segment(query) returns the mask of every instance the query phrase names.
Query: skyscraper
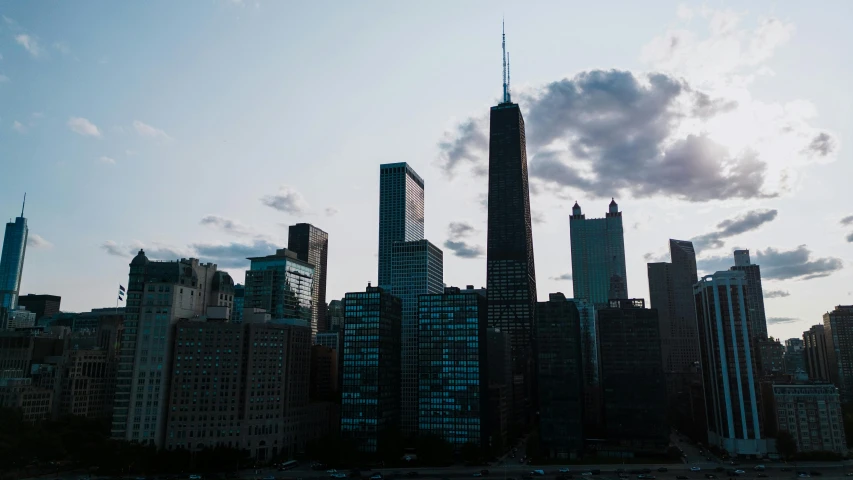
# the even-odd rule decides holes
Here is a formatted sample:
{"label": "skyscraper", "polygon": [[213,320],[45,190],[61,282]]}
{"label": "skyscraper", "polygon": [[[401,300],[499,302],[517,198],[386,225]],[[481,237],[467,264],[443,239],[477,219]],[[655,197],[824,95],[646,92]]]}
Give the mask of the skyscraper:
{"label": "skyscraper", "polygon": [[24,207],[22,206],[21,216],[16,218],[14,222],[10,222],[6,224],[2,253],[0,257],[0,307],[10,310],[16,309],[20,286],[25,255],[28,233],[27,220],[24,216]]}
{"label": "skyscraper", "polygon": [[803,332],[804,354],[806,370],[810,381],[831,381],[829,360],[828,359],[827,344],[824,325],[814,325],[807,331]]}
{"label": "skyscraper", "polygon": [[611,200],[606,218],[586,219],[577,202],[573,206],[570,224],[573,294],[574,298],[588,301],[596,305],[606,305],[609,299],[628,298],[622,214],[619,210],[616,201]]}
{"label": "skyscraper", "polygon": [[827,350],[827,358],[829,366],[829,375],[831,380],[839,389],[842,403],[848,403],[853,402],[853,305],[838,305],[833,311],[825,313],[823,317]]}
{"label": "skyscraper", "polygon": [[401,427],[404,434],[415,435],[418,429],[418,296],[428,294],[441,294],[444,289],[443,282],[443,252],[437,247],[427,240],[418,240],[409,242],[394,242],[392,251],[391,286],[391,293],[402,301],[402,358]]}
{"label": "skyscraper", "polygon": [[758,364],[758,353],[755,348],[754,324],[749,320],[749,311],[746,306],[747,280],[743,271],[720,271],[701,278],[694,287],[707,414],[708,444],[727,450],[730,455],[762,455],[767,452],[767,444],[762,427]]}
{"label": "skyscraper", "polygon": [[246,280],[244,298],[244,308],[258,308],[266,310],[273,319],[294,319],[304,322],[306,326],[310,326],[312,322],[314,266],[298,258],[297,254],[286,249],[278,249],[274,255],[248,258],[251,262],[250,269],[246,273]]}
{"label": "skyscraper", "polygon": [[583,433],[584,381],[582,357],[582,343],[580,317],[576,304],[567,300],[562,293],[551,293],[548,302],[538,302],[536,310],[537,363],[540,421],[539,433],[542,452],[553,458],[564,458],[575,455],[583,449],[584,438]]}
{"label": "skyscraper", "polygon": [[288,250],[295,252],[300,260],[307,262],[314,267],[314,276],[312,286],[312,304],[311,327],[312,335],[329,330],[326,321],[326,293],[328,246],[328,233],[308,223],[300,223],[289,227]]}
{"label": "skyscraper", "polygon": [[381,288],[368,286],[365,292],[347,292],[344,302],[345,314],[343,356],[343,371],[341,415],[341,437],[355,439],[360,450],[373,454],[381,447],[379,439],[385,434],[399,428],[400,410],[400,362],[401,324],[402,306],[400,300]]}
{"label": "skyscraper", "polygon": [[174,331],[173,325],[180,319],[196,318],[207,314],[211,307],[223,311],[222,318],[228,318],[233,302],[233,281],[227,273],[217,270],[215,264],[202,264],[194,258],[168,262],[149,261],[141,249],[130,264],[124,325],[120,345],[111,433],[114,439],[154,445],[160,447],[164,446]]}
{"label": "skyscraper", "polygon": [[238,324],[243,323],[243,313],[245,289],[244,285],[238,283],[234,285],[234,298],[230,322]]}
{"label": "skyscraper", "polygon": [[378,282],[380,287],[390,291],[391,285],[392,252],[394,243],[420,240],[424,238],[424,181],[406,162],[380,165],[380,189],[378,267]]}
{"label": "skyscraper", "polygon": [[755,336],[762,339],[767,338],[767,328],[762,285],[761,280],[760,266],[750,263],[749,250],[736,250],[734,253],[735,265],[729,269],[736,271],[743,271],[746,279],[746,305],[749,312],[749,319],[753,324],[752,331]]}
{"label": "skyscraper", "polygon": [[438,435],[458,449],[468,442],[484,449],[489,445],[490,426],[487,421],[488,400],[487,337],[487,302],[485,297],[476,291],[462,290],[456,287],[447,287],[440,293],[421,294],[417,304],[417,329],[415,333],[418,344],[416,351],[419,374],[416,383],[418,433]]}
{"label": "skyscraper", "polygon": [[497,328],[509,335],[512,350],[513,390],[512,398],[525,400],[520,402],[512,401],[512,419],[521,424],[529,423],[535,401],[535,370],[534,317],[537,295],[529,197],[525,126],[519,106],[511,101],[506,69],[504,69],[504,100],[490,110],[487,264],[488,318],[490,328]]}
{"label": "skyscraper", "polygon": [[656,309],[646,309],[642,299],[612,299],[607,308],[598,309],[598,323],[604,422],[608,448],[622,451],[663,453],[669,442],[669,426],[667,420],[667,406],[664,397],[666,387],[662,366],[658,313]]}
{"label": "skyscraper", "polygon": [[793,375],[799,371],[806,372],[804,350],[804,343],[802,339],[798,338],[790,338],[785,341],[785,352],[784,357],[785,373]]}

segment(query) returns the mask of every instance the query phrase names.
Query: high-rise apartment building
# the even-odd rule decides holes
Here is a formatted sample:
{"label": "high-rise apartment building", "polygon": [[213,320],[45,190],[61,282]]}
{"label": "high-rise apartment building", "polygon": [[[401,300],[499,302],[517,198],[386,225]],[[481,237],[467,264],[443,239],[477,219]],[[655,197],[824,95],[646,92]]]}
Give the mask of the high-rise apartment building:
{"label": "high-rise apartment building", "polygon": [[233,301],[233,281],[227,273],[218,271],[215,264],[203,264],[193,258],[176,261],[149,261],[141,249],[130,264],[124,324],[120,344],[111,432],[114,439],[154,445],[159,448],[164,445],[166,424],[174,330],[173,326],[180,319],[188,319],[207,315],[209,309],[223,310],[229,316]]}
{"label": "high-rise apartment building", "polygon": [[28,235],[27,220],[24,216],[24,208],[22,207],[21,216],[6,224],[2,252],[0,256],[0,307],[11,311],[16,309],[20,287]]}
{"label": "high-rise apartment building", "polygon": [[746,280],[746,294],[745,298],[750,320],[753,324],[752,330],[753,334],[762,339],[767,338],[767,328],[762,285],[761,280],[760,266],[750,263],[749,250],[735,250],[734,255],[735,264],[730,270],[744,272]]}
{"label": "high-rise apartment building", "polygon": [[762,455],[767,452],[767,442],[762,429],[758,363],[758,353],[755,347],[754,323],[750,321],[747,306],[747,278],[743,271],[720,271],[701,278],[694,287],[699,333],[699,337],[708,429],[708,443],[729,452],[733,456],[748,455]]}
{"label": "high-rise apartment building", "polygon": [[328,248],[328,233],[308,223],[300,223],[289,227],[288,250],[295,252],[300,260],[307,262],[314,267],[314,276],[312,286],[312,306],[311,329],[313,335],[329,329],[326,323],[326,292]]}
{"label": "high-rise apartment building", "polygon": [[600,357],[604,423],[608,448],[619,451],[644,452],[664,452],[669,442],[669,427],[667,419],[667,405],[664,400],[666,389],[662,363],[659,320],[657,309],[646,309],[643,299],[614,299],[609,302],[608,307],[599,309],[597,322]]}
{"label": "high-rise apartment building", "polygon": [[37,321],[46,316],[51,316],[59,313],[61,301],[61,297],[54,295],[41,295],[30,294],[18,297],[18,305],[24,307],[29,311],[34,313]]}
{"label": "high-rise apartment building", "polygon": [[853,402],[853,305],[838,305],[833,311],[825,313],[823,317],[827,351],[827,362],[829,366],[829,378],[839,389],[842,403],[848,403]]}
{"label": "high-rise apartment building", "polygon": [[785,347],[776,339],[772,337],[766,338],[762,338],[758,337],[755,342],[759,355],[759,367],[762,376],[771,376],[783,374],[785,369],[784,363]]}
{"label": "high-rise apartment building", "polygon": [[487,265],[488,318],[490,328],[498,328],[510,337],[513,374],[511,420],[522,425],[531,422],[536,402],[535,369],[534,318],[537,295],[529,195],[525,126],[523,117],[518,104],[512,103],[507,84],[505,80],[503,101],[490,109]]}
{"label": "high-rise apartment building", "polygon": [[622,213],[618,209],[617,203],[612,200],[605,218],[586,219],[577,201],[573,206],[570,224],[573,294],[574,298],[588,301],[596,305],[606,305],[609,299],[628,298]]}
{"label": "high-rise apartment building", "polygon": [[808,378],[813,381],[832,381],[831,373],[829,361],[829,356],[824,325],[814,325],[807,331],[803,332],[804,358]]}
{"label": "high-rise apartment building", "polygon": [[427,240],[418,240],[409,242],[395,242],[392,249],[391,293],[402,301],[402,326],[401,330],[402,346],[401,354],[402,358],[401,427],[404,434],[415,435],[418,431],[418,338],[419,324],[418,299],[420,295],[431,294],[441,294],[444,288],[443,281],[443,252],[437,247]]}
{"label": "high-rise apartment building", "polygon": [[791,338],[786,340],[785,341],[785,350],[784,359],[785,373],[793,375],[798,372],[806,372],[804,349],[804,343],[802,338]]}
{"label": "high-rise apartment building", "polygon": [[695,363],[699,361],[699,345],[693,291],[693,286],[698,280],[695,252],[692,242],[670,239],[669,243],[671,262],[647,263],[650,303],[651,307],[658,310],[661,329],[660,333],[664,372],[667,378],[667,393],[670,401],[691,382],[695,370]]}
{"label": "high-rise apartment building", "polygon": [[234,284],[234,300],[233,302],[230,322],[238,324],[243,323],[243,313],[244,303],[245,287],[241,284]]}
{"label": "high-rise apartment building", "polygon": [[536,310],[537,364],[540,422],[539,433],[542,452],[552,458],[567,458],[576,456],[584,447],[583,427],[584,385],[582,354],[582,341],[580,317],[576,304],[567,300],[562,293],[551,293],[548,302],[538,302]]}
{"label": "high-rise apartment building", "polygon": [[478,292],[448,286],[442,293],[430,293],[421,295],[418,300],[417,323],[417,362],[418,375],[416,392],[417,400],[417,431],[421,434],[432,434],[437,435],[458,449],[469,442],[485,450],[489,445],[490,432],[488,420],[487,317],[487,299]]}
{"label": "high-rise apartment building", "polygon": [[257,308],[265,310],[275,320],[285,319],[302,321],[305,325],[310,327],[313,316],[313,297],[314,267],[309,263],[298,258],[297,254],[286,249],[278,249],[274,255],[248,258],[251,262],[250,270],[246,271],[246,280],[244,298],[244,309]]}
{"label": "high-rise apartment building", "polygon": [[381,446],[378,440],[386,433],[400,427],[401,358],[400,354],[402,305],[400,300],[381,288],[368,285],[366,291],[346,293],[344,302],[345,310],[341,420],[341,437],[354,439],[362,452],[375,453]]}
{"label": "high-rise apartment building", "polygon": [[393,246],[395,242],[406,242],[424,239],[424,181],[406,162],[380,165],[379,235],[378,258],[378,286],[390,291],[392,278],[392,262]]}
{"label": "high-rise apartment building", "polygon": [[842,455],[847,454],[847,449],[843,418],[843,413],[838,389],[833,384],[819,384],[801,383],[783,384],[775,383],[772,388],[777,430],[789,432],[797,444],[797,452],[801,453],[814,451],[833,452]]}

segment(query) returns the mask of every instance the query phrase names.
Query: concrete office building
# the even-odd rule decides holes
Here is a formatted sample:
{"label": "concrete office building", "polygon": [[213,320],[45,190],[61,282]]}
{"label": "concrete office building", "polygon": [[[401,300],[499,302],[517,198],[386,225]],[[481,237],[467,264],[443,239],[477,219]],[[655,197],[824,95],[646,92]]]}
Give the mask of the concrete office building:
{"label": "concrete office building", "polygon": [[314,276],[312,284],[312,309],[311,324],[312,334],[315,335],[319,332],[327,331],[329,327],[326,322],[326,297],[328,246],[328,233],[308,223],[300,223],[289,227],[288,250],[295,252],[300,260],[307,262],[314,267]]}
{"label": "concrete office building", "polygon": [[831,384],[811,384],[794,383],[790,384],[776,384],[772,386],[774,409],[778,431],[789,431],[797,445],[797,452],[823,451],[846,455],[848,451],[846,441],[840,396],[837,388]]}
{"label": "concrete office building", "polygon": [[248,321],[245,317],[247,308],[262,309],[269,313],[273,321],[286,320],[295,320],[310,327],[313,316],[313,286],[315,269],[311,264],[298,258],[296,253],[286,249],[279,249],[272,255],[250,258],[250,270],[246,271],[246,280],[244,298],[244,322]]}
{"label": "concrete office building", "polygon": [[442,293],[420,295],[417,305],[417,366],[418,374],[416,394],[417,400],[417,430],[419,434],[435,434],[459,449],[466,444],[476,445],[485,451],[489,447],[491,434],[488,423],[487,308],[487,298],[476,291],[462,290],[456,287],[446,287]]}
{"label": "concrete office building", "polygon": [[341,421],[341,437],[354,439],[362,452],[375,453],[380,447],[379,438],[387,432],[400,428],[401,358],[401,331],[402,301],[380,287],[373,287],[369,285],[364,292],[352,292],[345,295],[345,319],[343,339],[343,371]]}
{"label": "concrete office building", "polygon": [[762,408],[759,386],[758,353],[755,348],[753,327],[747,307],[747,278],[743,271],[721,271],[701,278],[694,288],[698,325],[708,430],[708,444],[726,450],[731,456],[761,456],[767,452],[767,443],[759,413]]}
{"label": "concrete office building", "polygon": [[601,451],[609,451],[616,455],[628,453],[663,453],[669,443],[669,430],[665,398],[666,387],[662,364],[659,319],[657,309],[646,309],[643,299],[612,299],[607,308],[598,309],[598,336],[599,340],[604,423],[607,443]]}
{"label": "concrete office building", "polygon": [[735,265],[729,269],[736,271],[740,271],[744,272],[746,280],[746,293],[745,298],[750,320],[753,324],[752,331],[755,336],[762,339],[767,338],[767,327],[761,278],[760,267],[750,262],[749,250],[735,250],[734,255]]}
{"label": "concrete office building", "polygon": [[420,295],[439,294],[443,291],[443,252],[426,239],[408,242],[394,242],[392,253],[391,282],[391,293],[402,301],[402,348],[401,353],[402,359],[401,426],[403,433],[410,436],[418,434],[418,377],[418,350],[419,320],[418,299]]}
{"label": "concrete office building", "polygon": [[[22,205],[21,215],[13,221],[6,224],[2,252],[0,256],[0,309],[4,308],[10,311],[17,309],[18,299],[23,269],[28,236],[27,220],[24,216],[24,209]],[[23,201],[25,206],[26,194]]]}
{"label": "concrete office building", "polygon": [[130,264],[124,324],[120,344],[111,432],[114,439],[154,445],[161,449],[165,443],[167,408],[169,397],[174,325],[180,319],[190,319],[207,315],[212,309],[223,318],[228,318],[233,304],[233,281],[227,273],[217,270],[215,264],[202,264],[196,259],[183,259],[176,261],[149,261],[141,249]]}
{"label": "concrete office building", "polygon": [[538,302],[536,312],[537,357],[540,423],[539,431],[541,450],[550,458],[575,458],[584,448],[583,419],[584,397],[583,393],[584,381],[582,355],[582,338],[579,312],[575,303],[566,299],[562,293],[551,293],[548,302]]}
{"label": "concrete office building", "polygon": [[622,213],[618,209],[617,203],[612,199],[605,218],[587,219],[576,201],[573,207],[570,224],[573,294],[574,298],[588,301],[595,305],[606,306],[609,299],[628,298]]}
{"label": "concrete office building", "polygon": [[803,332],[804,357],[804,361],[808,378],[813,381],[831,381],[830,366],[824,325],[814,325],[807,331]]}
{"label": "concrete office building", "polygon": [[848,403],[853,402],[853,305],[838,305],[833,311],[825,313],[823,317],[827,352],[827,362],[829,366],[829,378],[839,389],[842,403]]}
{"label": "concrete office building", "polygon": [[424,239],[424,181],[406,162],[380,165],[379,231],[378,260],[378,286],[390,292],[392,284],[392,257],[394,243],[420,240]]}

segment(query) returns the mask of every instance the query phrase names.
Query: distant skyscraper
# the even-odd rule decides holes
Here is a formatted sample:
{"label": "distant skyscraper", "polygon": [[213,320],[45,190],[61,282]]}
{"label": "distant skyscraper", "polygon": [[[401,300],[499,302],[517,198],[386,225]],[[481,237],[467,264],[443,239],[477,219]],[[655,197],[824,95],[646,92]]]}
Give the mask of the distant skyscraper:
{"label": "distant skyscraper", "polygon": [[424,180],[405,162],[380,165],[380,187],[378,273],[378,285],[390,292],[391,286],[392,251],[394,243],[420,240],[424,239]]}
{"label": "distant skyscraper", "polygon": [[666,387],[662,366],[658,313],[656,309],[646,309],[642,299],[614,299],[609,302],[609,307],[597,310],[598,322],[604,421],[607,441],[614,447],[636,452],[664,452],[669,442],[669,426],[667,420],[667,406],[664,396]]}
{"label": "distant skyscraper", "polygon": [[18,305],[24,307],[29,311],[35,313],[36,319],[40,319],[45,316],[51,316],[59,312],[62,297],[53,295],[39,295],[29,294],[27,295],[18,297]]}
{"label": "distant skyscraper", "polygon": [[327,320],[326,322],[329,327],[328,331],[333,332],[337,332],[343,330],[344,318],[343,300],[333,300],[330,301],[326,310],[327,314]]}
{"label": "distant skyscraper", "polygon": [[536,309],[537,361],[540,421],[539,433],[542,452],[553,458],[565,458],[576,455],[583,449],[584,443],[583,429],[584,386],[580,316],[576,304],[567,300],[562,293],[551,293],[548,302],[538,302]]}
{"label": "distant skyscraper", "polygon": [[767,328],[762,285],[761,280],[760,266],[750,263],[749,250],[737,250],[734,252],[735,266],[730,268],[734,271],[743,271],[746,279],[746,302],[750,320],[753,324],[752,330],[754,335],[759,338],[767,338]]}
{"label": "distant skyscraper", "polygon": [[234,300],[232,309],[231,314],[231,322],[238,324],[243,323],[243,313],[245,289],[244,285],[240,284],[235,284],[234,289]]}
{"label": "distant skyscraper", "polygon": [[791,338],[786,340],[785,341],[785,352],[784,357],[785,373],[793,375],[799,370],[806,372],[804,352],[804,343],[802,339],[798,338]]}
{"label": "distant skyscraper", "polygon": [[251,262],[250,270],[246,271],[246,281],[244,299],[244,308],[258,308],[266,310],[273,319],[294,319],[305,322],[305,326],[310,326],[312,319],[314,266],[298,258],[297,254],[286,249],[278,249],[274,255],[248,258]]}
{"label": "distant skyscraper", "polygon": [[312,312],[311,325],[312,335],[328,330],[328,326],[326,322],[326,293],[328,246],[328,233],[308,223],[300,223],[289,227],[288,250],[295,252],[300,260],[307,262],[314,267],[314,275],[312,287]]}
{"label": "distant skyscraper", "polygon": [[759,353],[759,368],[762,375],[767,376],[771,376],[784,373],[784,360],[785,348],[779,340],[771,338],[766,339],[758,338],[754,341]]}
{"label": "distant skyscraper", "polygon": [[206,315],[211,308],[221,312],[223,318],[228,318],[233,304],[233,281],[227,273],[217,270],[214,264],[201,264],[194,258],[169,262],[149,261],[141,249],[130,264],[124,325],[120,345],[112,423],[112,438],[162,447],[165,443],[168,396],[171,383],[170,375],[175,323],[180,319],[195,318]]}
{"label": "distant skyscraper", "polygon": [[345,295],[345,316],[343,350],[343,372],[341,418],[341,437],[353,439],[363,452],[375,453],[379,445],[379,438],[388,432],[399,428],[401,382],[400,355],[402,305],[400,300],[381,288],[368,286],[365,292],[352,292]]}
{"label": "distant skyscraper", "polygon": [[457,448],[469,443],[485,448],[489,445],[490,427],[488,423],[488,374],[486,353],[487,341],[487,302],[485,297],[479,293],[448,286],[442,293],[430,293],[419,296],[417,317],[418,327],[415,333],[418,344],[416,351],[419,375],[416,381],[417,416],[418,420],[417,431],[421,434],[433,434],[439,436]]}
{"label": "distant skyscraper", "polygon": [[576,201],[573,207],[570,222],[571,251],[574,298],[585,300],[597,305],[606,305],[609,299],[628,298],[622,214],[619,210],[616,201],[612,200],[605,218],[586,219]]}
{"label": "distant skyscraper", "polygon": [[6,224],[2,253],[0,257],[0,307],[12,310],[16,309],[23,269],[28,233],[27,220],[24,216],[24,208],[22,207],[21,217],[16,217],[14,222],[10,222]]}
{"label": "distant skyscraper", "polygon": [[828,363],[830,368],[830,379],[839,389],[842,403],[848,403],[853,402],[853,305],[838,305],[833,311],[823,314]]}
{"label": "distant skyscraper", "polygon": [[418,296],[428,294],[440,294],[444,290],[443,281],[443,252],[427,240],[419,240],[408,242],[395,242],[392,251],[392,260],[391,293],[402,301],[402,383],[401,426],[403,433],[411,435],[417,434],[418,426]]}
{"label": "distant skyscraper", "polygon": [[803,332],[804,354],[806,370],[810,381],[829,381],[831,380],[828,350],[825,332],[824,325],[814,325],[807,331]]}
{"label": "distant skyscraper", "polygon": [[694,286],[708,422],[708,444],[724,449],[731,455],[762,455],[767,452],[767,444],[762,427],[758,364],[758,353],[755,348],[755,337],[746,304],[747,280],[743,271],[721,271],[704,277]]}
{"label": "distant skyscraper", "polygon": [[536,400],[534,357],[534,315],[537,296],[529,195],[525,129],[523,117],[518,105],[511,102],[507,76],[504,75],[504,101],[490,109],[489,165],[487,256],[488,319],[490,328],[498,328],[510,337],[513,370],[512,421],[522,424],[530,422]]}

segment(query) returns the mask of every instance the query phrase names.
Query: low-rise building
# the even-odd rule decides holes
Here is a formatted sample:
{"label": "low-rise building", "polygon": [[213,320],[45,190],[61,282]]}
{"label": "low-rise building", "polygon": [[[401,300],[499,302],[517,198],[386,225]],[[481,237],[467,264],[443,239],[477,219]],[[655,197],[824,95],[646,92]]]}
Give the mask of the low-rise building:
{"label": "low-rise building", "polygon": [[846,454],[847,450],[839,390],[833,384],[777,384],[773,385],[773,397],[777,431],[788,431],[797,443],[797,452],[825,451]]}

